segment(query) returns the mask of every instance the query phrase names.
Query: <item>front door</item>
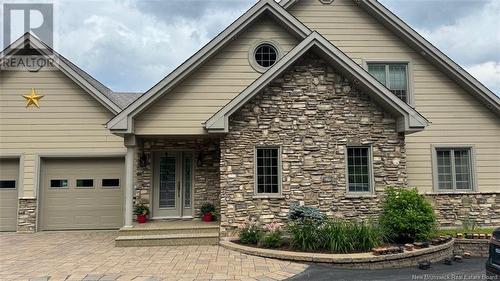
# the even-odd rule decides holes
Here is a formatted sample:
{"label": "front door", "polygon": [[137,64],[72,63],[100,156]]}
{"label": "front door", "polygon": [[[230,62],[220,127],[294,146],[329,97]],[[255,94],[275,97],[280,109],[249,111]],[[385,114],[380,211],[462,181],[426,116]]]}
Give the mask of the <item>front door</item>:
{"label": "front door", "polygon": [[169,218],[192,217],[193,213],[193,152],[160,152],[155,154],[155,168],[154,172],[155,178],[154,182],[153,205],[153,218]]}

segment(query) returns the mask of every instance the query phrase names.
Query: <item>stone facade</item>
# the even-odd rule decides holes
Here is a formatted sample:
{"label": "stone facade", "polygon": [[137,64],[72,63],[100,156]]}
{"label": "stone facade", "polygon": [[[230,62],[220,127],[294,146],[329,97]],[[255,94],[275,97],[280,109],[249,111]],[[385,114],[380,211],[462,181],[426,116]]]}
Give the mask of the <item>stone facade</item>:
{"label": "stone facade", "polygon": [[[281,77],[277,79],[256,96],[231,117],[229,133],[221,138],[220,182],[221,186],[221,231],[223,236],[234,236],[236,227],[250,217],[259,217],[262,222],[282,221],[286,220],[291,202],[296,202],[315,207],[332,217],[366,219],[377,215],[380,210],[382,193],[386,186],[406,186],[406,164],[404,136],[396,131],[396,121],[379,106],[366,94],[357,89],[353,83],[340,75],[323,60],[310,54],[305,56]],[[282,189],[280,198],[255,198],[254,193],[254,146],[280,146],[282,151]],[[375,192],[367,197],[353,196],[346,193],[346,158],[345,151],[347,145],[371,145],[373,155],[373,170],[375,185]]]}
{"label": "stone facade", "polygon": [[[193,189],[194,193],[194,204],[195,216],[199,216],[199,209],[202,203],[206,202],[210,202],[219,207],[219,196],[220,192],[219,185],[219,138],[203,138],[175,138],[171,139],[165,138],[150,138],[142,139],[141,144],[137,150],[135,183],[136,189],[135,196],[135,200],[142,198],[150,202],[151,198],[153,182],[153,153],[163,151],[193,151],[195,156]],[[140,164],[143,153],[148,159],[144,165]]]}
{"label": "stone facade", "polygon": [[36,213],[37,206],[37,198],[19,198],[18,217],[18,221],[17,232],[36,232],[37,212]]}
{"label": "stone facade", "polygon": [[452,227],[461,227],[466,220],[476,224],[478,226],[500,226],[500,193],[462,193],[458,194],[448,193],[437,193],[427,195],[433,205],[438,221],[441,226]]}

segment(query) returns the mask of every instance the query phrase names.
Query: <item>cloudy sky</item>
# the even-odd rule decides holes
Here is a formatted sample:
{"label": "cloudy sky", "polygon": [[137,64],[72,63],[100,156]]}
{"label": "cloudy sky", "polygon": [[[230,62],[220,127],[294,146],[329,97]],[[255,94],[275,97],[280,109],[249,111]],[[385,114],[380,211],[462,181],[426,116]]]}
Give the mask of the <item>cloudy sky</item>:
{"label": "cloudy sky", "polygon": [[[116,91],[146,91],[216,35],[252,5],[257,0],[97,0],[55,0],[56,6],[55,18],[56,28],[55,48],[62,54],[74,62],[109,87]],[[391,10],[497,94],[500,95],[500,27],[498,15],[500,15],[500,0],[379,0]]]}

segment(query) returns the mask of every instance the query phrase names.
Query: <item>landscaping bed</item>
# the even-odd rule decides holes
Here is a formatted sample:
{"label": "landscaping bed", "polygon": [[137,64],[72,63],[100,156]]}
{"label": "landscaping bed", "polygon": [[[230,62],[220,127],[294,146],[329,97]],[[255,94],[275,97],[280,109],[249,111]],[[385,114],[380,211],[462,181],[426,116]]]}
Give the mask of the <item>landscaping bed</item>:
{"label": "landscaping bed", "polygon": [[302,252],[284,250],[270,249],[254,247],[240,244],[235,241],[221,241],[220,245],[228,249],[252,255],[271,258],[296,261],[309,262],[330,263],[341,268],[366,269],[375,269],[396,268],[411,267],[416,266],[423,261],[429,261],[433,263],[441,261],[452,256],[454,241],[450,240],[443,244],[401,253],[375,256],[372,252],[343,254],[320,253]]}
{"label": "landscaping bed", "polygon": [[284,259],[333,263],[352,268],[390,268],[410,266],[453,258],[453,240],[451,236],[436,235],[436,219],[430,203],[414,189],[404,188],[387,188],[381,214],[378,218],[368,221],[327,217],[324,213],[315,208],[297,203],[291,205],[287,222],[281,222],[273,221],[269,223],[262,223],[258,217],[249,218],[245,223],[239,226],[239,239],[232,241],[222,241],[220,245],[239,251],[256,255]]}

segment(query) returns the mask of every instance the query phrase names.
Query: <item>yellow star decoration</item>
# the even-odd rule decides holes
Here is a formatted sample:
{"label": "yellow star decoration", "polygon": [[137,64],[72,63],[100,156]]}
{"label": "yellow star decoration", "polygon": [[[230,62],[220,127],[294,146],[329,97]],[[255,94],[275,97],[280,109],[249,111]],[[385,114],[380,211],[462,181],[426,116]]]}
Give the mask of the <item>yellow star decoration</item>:
{"label": "yellow star decoration", "polygon": [[27,102],[26,108],[32,105],[36,106],[38,108],[40,107],[39,102],[40,99],[44,97],[43,95],[37,95],[37,94],[34,88],[32,88],[31,93],[28,95],[23,95]]}

